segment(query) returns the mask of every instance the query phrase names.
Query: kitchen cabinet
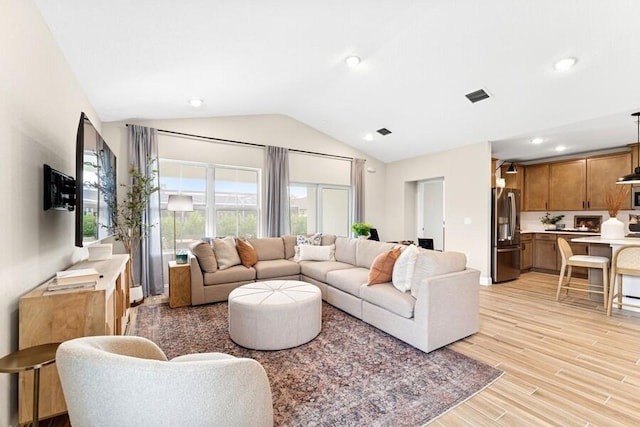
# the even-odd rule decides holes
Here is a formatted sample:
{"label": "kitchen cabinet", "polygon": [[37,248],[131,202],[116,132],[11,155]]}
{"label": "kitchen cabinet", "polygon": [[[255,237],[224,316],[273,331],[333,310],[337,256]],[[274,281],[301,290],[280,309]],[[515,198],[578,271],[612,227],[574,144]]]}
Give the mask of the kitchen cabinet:
{"label": "kitchen cabinet", "polygon": [[534,238],[533,268],[552,273],[558,271],[557,262],[557,255],[556,234],[536,233]]}
{"label": "kitchen cabinet", "polygon": [[[606,195],[608,191],[617,191],[617,186],[616,181],[621,176],[631,173],[632,169],[632,157],[630,152],[613,155],[589,158],[588,157],[586,165],[587,183],[587,209],[596,210],[607,210],[606,199]],[[630,195],[620,209],[631,209],[631,197]]]}
{"label": "kitchen cabinet", "polygon": [[527,166],[524,171],[524,211],[544,211],[548,210],[549,189],[549,166],[548,162],[543,164],[539,164]]}
{"label": "kitchen cabinet", "polygon": [[531,269],[533,265],[533,234],[525,233],[521,235],[521,271],[525,271]]}
{"label": "kitchen cabinet", "polygon": [[554,211],[573,211],[586,209],[586,189],[587,185],[586,172],[586,159],[575,160],[551,163],[549,167],[549,200],[548,209]]}
{"label": "kitchen cabinet", "polygon": [[[613,154],[566,161],[528,165],[524,169],[523,211],[567,211],[606,210],[606,195],[609,190],[616,190],[616,182],[617,178],[632,171],[632,152],[622,152]],[[631,209],[631,195],[623,204],[622,209]]]}

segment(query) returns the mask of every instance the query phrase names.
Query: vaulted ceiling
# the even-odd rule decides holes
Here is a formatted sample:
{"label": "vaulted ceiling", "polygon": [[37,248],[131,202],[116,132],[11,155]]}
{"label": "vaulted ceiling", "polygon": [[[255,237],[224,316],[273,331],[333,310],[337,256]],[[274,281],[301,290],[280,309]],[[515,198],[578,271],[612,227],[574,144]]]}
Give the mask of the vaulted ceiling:
{"label": "vaulted ceiling", "polygon": [[[567,154],[594,150],[636,142],[636,126],[629,114],[640,109],[640,37],[637,30],[640,19],[639,0],[414,0],[326,0],[322,1],[194,0],[34,0],[102,121],[138,118],[175,118],[284,113],[386,163],[483,141],[492,141],[494,156],[507,160],[524,160],[558,155],[552,148],[565,144]],[[565,73],[554,70],[554,63],[566,56],[578,59],[576,65]],[[483,88],[491,98],[472,104],[464,95]],[[352,69],[344,61],[350,55],[360,56],[361,63]],[[204,104],[196,109],[186,102],[193,97],[204,99]],[[392,133],[384,137],[375,131],[387,127]],[[541,136],[544,143],[532,146],[530,139]]]}

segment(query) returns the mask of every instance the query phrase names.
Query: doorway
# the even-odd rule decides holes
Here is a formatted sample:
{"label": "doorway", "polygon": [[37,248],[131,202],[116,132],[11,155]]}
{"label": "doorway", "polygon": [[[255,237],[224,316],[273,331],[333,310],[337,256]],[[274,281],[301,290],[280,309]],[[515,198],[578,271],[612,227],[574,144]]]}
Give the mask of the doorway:
{"label": "doorway", "polygon": [[445,226],[444,181],[444,177],[421,181],[419,181],[417,187],[417,237],[422,238],[433,239],[433,249],[441,251],[444,251]]}

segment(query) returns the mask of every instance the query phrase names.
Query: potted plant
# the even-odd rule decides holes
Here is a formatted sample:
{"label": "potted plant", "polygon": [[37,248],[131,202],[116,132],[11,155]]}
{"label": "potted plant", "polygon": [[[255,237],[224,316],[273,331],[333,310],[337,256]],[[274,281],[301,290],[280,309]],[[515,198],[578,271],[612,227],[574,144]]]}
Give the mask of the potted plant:
{"label": "potted plant", "polygon": [[544,216],[540,218],[541,223],[545,225],[545,229],[550,230],[555,230],[556,228],[556,224],[565,217],[561,214],[557,216],[551,216],[549,212],[547,212]]}
{"label": "potted plant", "polygon": [[365,238],[369,236],[371,227],[372,227],[370,224],[362,222],[356,222],[352,224],[351,228],[355,237],[361,238]]}
{"label": "potted plant", "polygon": [[[146,209],[150,196],[160,189],[155,185],[157,170],[153,169],[150,175],[146,176],[137,168],[132,165],[129,171],[131,182],[127,184],[120,184],[121,187],[126,189],[125,197],[120,201],[115,198],[107,201],[111,215],[111,223],[101,224],[116,240],[122,242],[125,250],[129,255],[132,265],[139,251],[141,241],[147,237],[151,228],[156,224],[147,224],[143,222],[143,215]],[[142,287],[135,284],[132,268],[129,268],[129,274],[130,298],[133,303],[140,303],[143,298]],[[104,186],[109,184],[108,180],[93,185],[100,190]],[[152,166],[153,160],[149,159],[146,165],[147,169]]]}

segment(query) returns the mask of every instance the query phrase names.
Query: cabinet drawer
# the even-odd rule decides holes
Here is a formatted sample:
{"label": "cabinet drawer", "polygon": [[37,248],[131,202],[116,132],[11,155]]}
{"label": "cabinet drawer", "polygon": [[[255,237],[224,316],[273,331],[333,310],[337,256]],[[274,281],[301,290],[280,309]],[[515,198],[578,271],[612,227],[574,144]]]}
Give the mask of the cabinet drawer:
{"label": "cabinet drawer", "polygon": [[535,238],[536,240],[555,241],[556,239],[556,235],[554,234],[550,234],[536,233]]}
{"label": "cabinet drawer", "polygon": [[526,233],[525,234],[521,234],[521,241],[524,242],[528,242],[532,241],[533,237],[532,234]]}

